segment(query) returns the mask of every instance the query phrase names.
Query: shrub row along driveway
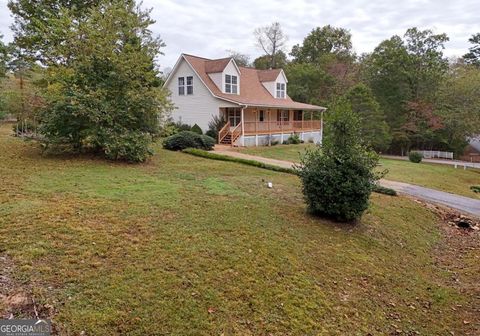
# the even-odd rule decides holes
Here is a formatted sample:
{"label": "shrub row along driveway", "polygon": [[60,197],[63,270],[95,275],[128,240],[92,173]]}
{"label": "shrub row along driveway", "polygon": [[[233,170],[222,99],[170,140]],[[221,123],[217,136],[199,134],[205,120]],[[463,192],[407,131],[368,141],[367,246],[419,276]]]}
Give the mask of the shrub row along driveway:
{"label": "shrub row along driveway", "polygon": [[[480,200],[478,200],[450,193],[406,183],[397,182],[388,180],[381,180],[381,185],[393,189],[402,194],[406,194],[430,203],[440,204],[459,211],[480,217]],[[291,168],[295,163],[290,161],[286,161],[268,158],[241,153],[222,148],[214,151],[217,153],[230,156],[235,157],[263,162],[267,164],[275,165],[286,168]]]}

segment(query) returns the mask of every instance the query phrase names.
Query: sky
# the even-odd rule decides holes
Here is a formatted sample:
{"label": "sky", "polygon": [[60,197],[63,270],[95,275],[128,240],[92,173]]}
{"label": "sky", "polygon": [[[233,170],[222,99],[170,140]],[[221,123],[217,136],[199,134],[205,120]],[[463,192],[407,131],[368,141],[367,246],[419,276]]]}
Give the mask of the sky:
{"label": "sky", "polygon": [[[354,48],[357,53],[371,52],[380,42],[396,34],[402,36],[409,27],[417,26],[422,29],[431,29],[436,33],[447,33],[450,39],[446,45],[445,56],[460,56],[466,53],[470,45],[467,40],[475,33],[480,33],[480,0],[458,0],[454,1],[442,0],[407,0],[395,1],[363,0],[338,1],[330,0],[252,0],[230,1],[200,0],[143,0],[143,7],[152,9],[151,17],[156,21],[151,30],[165,42],[164,55],[159,57],[159,63],[163,69],[172,67],[181,53],[187,53],[210,58],[220,58],[228,55],[227,50],[233,50],[249,55],[251,60],[261,55],[261,50],[256,47],[253,32],[255,28],[279,21],[288,38],[287,51],[294,45],[302,42],[303,38],[314,28],[328,24],[348,29],[351,33]],[[4,41],[11,41],[12,34],[9,28],[12,21],[7,5],[8,0],[0,0],[0,34],[4,35]]]}

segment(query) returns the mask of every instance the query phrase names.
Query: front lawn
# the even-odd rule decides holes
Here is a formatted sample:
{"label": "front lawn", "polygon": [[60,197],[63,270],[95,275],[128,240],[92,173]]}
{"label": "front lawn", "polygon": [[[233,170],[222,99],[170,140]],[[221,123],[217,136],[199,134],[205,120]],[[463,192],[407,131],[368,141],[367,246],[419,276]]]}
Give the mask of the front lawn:
{"label": "front lawn", "polygon": [[[416,164],[408,161],[381,158],[380,162],[383,168],[389,171],[385,178],[390,180],[414,184],[469,197],[480,199],[480,194],[472,191],[470,187],[474,185],[480,185],[480,169],[470,169],[464,170],[460,168],[455,169],[453,166],[437,164],[425,163]],[[309,147],[314,145],[308,144],[302,144],[298,145],[280,145],[268,147],[255,147],[236,149],[243,153],[287,161],[298,162],[302,153]]]}
{"label": "front lawn", "polygon": [[[427,208],[406,198],[372,195],[372,206],[357,226],[336,224],[306,216],[298,177],[228,162],[215,161],[159,149],[151,161],[142,165],[115,164],[92,158],[43,157],[35,145],[9,136],[10,125],[0,127],[0,262],[9,266],[2,281],[9,282],[8,288],[0,285],[0,311],[6,312],[4,297],[21,290],[32,293],[40,313],[50,312],[61,335],[261,335],[415,335],[476,334],[479,330],[475,311],[479,303],[479,249],[467,249],[452,255],[452,250],[465,235],[456,233],[446,239],[445,225]],[[265,186],[267,181],[273,181],[273,190]]]}

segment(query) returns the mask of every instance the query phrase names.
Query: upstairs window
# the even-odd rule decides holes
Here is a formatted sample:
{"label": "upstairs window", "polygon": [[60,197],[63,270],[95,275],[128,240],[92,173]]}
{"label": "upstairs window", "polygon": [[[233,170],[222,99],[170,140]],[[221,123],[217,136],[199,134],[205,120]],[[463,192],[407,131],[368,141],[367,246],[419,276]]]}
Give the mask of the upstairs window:
{"label": "upstairs window", "polygon": [[226,76],[225,74],[225,92],[228,93],[237,94],[238,92],[238,80],[237,76],[227,74]]}
{"label": "upstairs window", "polygon": [[192,95],[193,93],[193,76],[187,76],[185,81],[185,77],[179,77],[178,80],[178,93],[179,95],[183,95],[187,94],[188,95]]}
{"label": "upstairs window", "polygon": [[193,93],[193,76],[188,76],[187,78],[186,76],[186,81],[187,95],[192,95]]}
{"label": "upstairs window", "polygon": [[179,77],[178,80],[178,94],[181,95],[185,95],[185,78],[183,77]]}
{"label": "upstairs window", "polygon": [[276,86],[276,97],[279,98],[285,98],[286,94],[286,84],[284,83],[277,83]]}

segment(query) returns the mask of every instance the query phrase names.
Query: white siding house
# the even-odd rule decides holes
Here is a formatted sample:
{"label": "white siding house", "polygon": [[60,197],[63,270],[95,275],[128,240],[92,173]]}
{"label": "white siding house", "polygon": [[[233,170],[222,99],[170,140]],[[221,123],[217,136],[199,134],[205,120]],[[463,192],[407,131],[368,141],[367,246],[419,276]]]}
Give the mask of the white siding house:
{"label": "white siding house", "polygon": [[[170,80],[166,83],[166,87],[170,90],[172,99],[176,108],[173,113],[173,119],[189,125],[197,124],[205,132],[208,128],[208,124],[212,119],[212,115],[219,115],[219,107],[237,107],[237,104],[229,103],[223,100],[214,97],[207,87],[203,84],[200,78],[185,59],[181,58],[175,69],[169,76]],[[184,78],[193,76],[193,94],[187,94],[186,89],[183,95],[179,95],[179,89],[178,78]]]}
{"label": "white siding house", "polygon": [[209,129],[208,125],[214,116],[219,116],[223,118],[225,123],[218,136],[217,142],[234,145],[256,145],[269,144],[273,141],[283,141],[294,134],[299,136],[302,140],[318,142],[322,142],[323,114],[325,108],[293,101],[287,94],[287,85],[288,81],[282,69],[265,70],[259,70],[247,67],[238,67],[233,58],[225,58],[213,60],[186,54],[182,54],[163,86],[170,90],[175,109],[173,113],[173,119],[192,126],[196,124],[205,132]]}

